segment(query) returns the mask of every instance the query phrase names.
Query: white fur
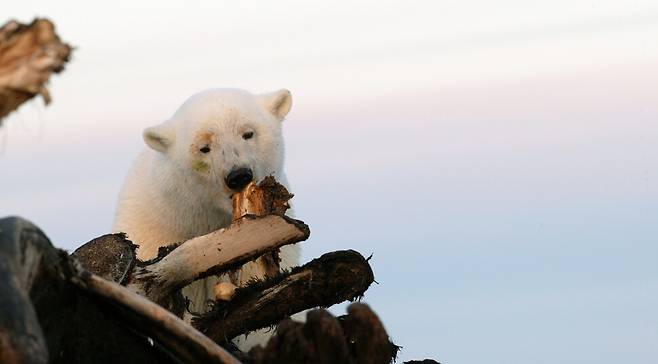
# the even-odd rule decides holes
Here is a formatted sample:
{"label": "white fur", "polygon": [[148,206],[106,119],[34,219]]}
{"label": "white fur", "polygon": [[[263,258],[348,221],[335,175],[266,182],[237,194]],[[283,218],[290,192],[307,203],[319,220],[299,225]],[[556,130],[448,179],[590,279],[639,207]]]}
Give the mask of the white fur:
{"label": "white fur", "polygon": [[[186,240],[230,225],[232,211],[231,198],[232,192],[224,182],[227,174],[235,167],[251,167],[257,182],[270,174],[287,187],[288,183],[283,170],[284,150],[281,123],[291,107],[291,97],[287,89],[261,95],[255,95],[239,89],[210,89],[190,97],[168,121],[144,130],[144,139],[148,147],[139,155],[127,177],[119,198],[113,231],[127,233],[129,238],[139,246],[137,254],[143,261],[155,257],[159,247]],[[184,288],[182,293],[191,300],[191,311],[206,312],[208,300],[213,298],[213,285],[227,277],[211,277]],[[299,264],[299,247],[287,246],[281,250],[281,268],[288,268]],[[245,349],[267,340],[269,334],[260,332],[238,340],[240,348]],[[248,263],[241,268],[240,279],[243,283],[252,278],[256,263]],[[246,141],[241,136],[251,130],[255,135]],[[210,148],[210,152],[204,154],[199,150],[204,147]]]}

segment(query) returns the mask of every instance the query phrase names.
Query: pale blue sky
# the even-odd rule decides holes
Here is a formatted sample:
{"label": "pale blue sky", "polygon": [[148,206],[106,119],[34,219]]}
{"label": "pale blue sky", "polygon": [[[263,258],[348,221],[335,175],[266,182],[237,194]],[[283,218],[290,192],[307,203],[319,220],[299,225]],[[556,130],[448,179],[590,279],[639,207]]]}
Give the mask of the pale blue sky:
{"label": "pale blue sky", "polygon": [[286,87],[292,91],[295,105],[286,123],[287,166],[298,217],[310,224],[313,237],[303,245],[306,260],[335,249],[352,248],[371,255],[378,283],[364,297],[380,315],[395,341],[404,347],[401,359],[433,357],[444,363],[655,363],[658,359],[658,5],[655,1],[470,1],[272,2],[116,2],[96,5],[89,2],[11,2],[2,11],[25,22],[35,15],[50,16],[57,24],[61,35],[78,48],[68,69],[52,81],[53,104],[45,108],[38,101],[25,106],[0,129],[1,215],[19,214],[39,224],[58,246],[69,249],[110,230],[117,192],[133,157],[142,149],[141,129],[166,119],[186,97],[204,88],[230,86],[260,92]]}

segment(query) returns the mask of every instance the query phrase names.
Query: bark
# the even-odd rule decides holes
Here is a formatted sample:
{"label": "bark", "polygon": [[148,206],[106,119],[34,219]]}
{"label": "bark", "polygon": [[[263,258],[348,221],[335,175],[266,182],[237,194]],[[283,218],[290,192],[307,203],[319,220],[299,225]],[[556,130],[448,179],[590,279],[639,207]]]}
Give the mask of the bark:
{"label": "bark", "polygon": [[270,279],[255,282],[247,287],[237,289],[232,299],[227,302],[217,302],[211,311],[193,319],[193,325],[216,342],[223,343],[238,335],[273,325],[295,313],[318,306],[325,307],[348,300],[354,300],[363,295],[374,279],[373,273],[365,258],[353,250],[328,253],[304,265]]}
{"label": "bark", "polygon": [[62,42],[56,33],[53,23],[46,19],[35,19],[32,23],[25,25],[12,20],[0,28],[0,126],[5,116],[16,109],[23,103],[37,95],[41,95],[47,105],[51,101],[46,85],[52,73],[60,73],[69,59],[72,49],[68,44]]}

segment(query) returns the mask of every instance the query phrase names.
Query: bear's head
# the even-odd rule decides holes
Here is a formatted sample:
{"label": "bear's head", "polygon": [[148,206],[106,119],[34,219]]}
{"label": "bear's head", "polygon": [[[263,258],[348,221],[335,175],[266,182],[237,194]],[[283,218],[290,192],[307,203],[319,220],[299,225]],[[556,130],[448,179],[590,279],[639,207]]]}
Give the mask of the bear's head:
{"label": "bear's head", "polygon": [[[169,170],[166,178],[171,178],[170,173],[174,172],[186,181],[184,188],[192,188],[216,201],[223,210],[230,211],[231,205],[230,196],[253,180],[258,181],[269,175],[277,176],[283,169],[283,141],[281,124],[291,107],[292,101],[290,92],[284,89],[266,94],[256,95],[237,89],[210,89],[190,97],[175,113],[170,119],[159,125],[145,129],[143,136],[147,145],[157,152],[161,167]],[[183,193],[191,191],[178,191],[175,193]]]}

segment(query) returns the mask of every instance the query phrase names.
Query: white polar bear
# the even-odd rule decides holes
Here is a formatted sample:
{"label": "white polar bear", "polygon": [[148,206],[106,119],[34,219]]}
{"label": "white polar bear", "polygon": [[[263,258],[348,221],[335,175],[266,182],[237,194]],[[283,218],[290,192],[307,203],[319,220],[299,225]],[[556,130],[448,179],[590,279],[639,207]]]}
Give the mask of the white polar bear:
{"label": "white polar bear", "polygon": [[[139,155],[127,177],[119,198],[113,231],[126,233],[133,242],[139,245],[136,256],[143,261],[157,256],[158,248],[205,234],[230,225],[232,213],[232,194],[253,180],[258,181],[271,174],[287,188],[289,186],[283,170],[284,150],[281,124],[291,107],[291,93],[285,90],[259,95],[236,89],[210,89],[190,97],[168,121],[145,130],[143,136],[148,147]],[[211,277],[184,288],[183,293],[191,302],[190,309],[194,312],[205,312],[215,284],[227,277]],[[281,248],[281,268],[288,268],[299,264],[299,248],[293,245]],[[249,340],[238,339],[239,347],[244,350],[267,340],[269,334],[261,332],[249,335]],[[259,270],[255,262],[244,264],[239,273],[241,284],[247,281]]]}

